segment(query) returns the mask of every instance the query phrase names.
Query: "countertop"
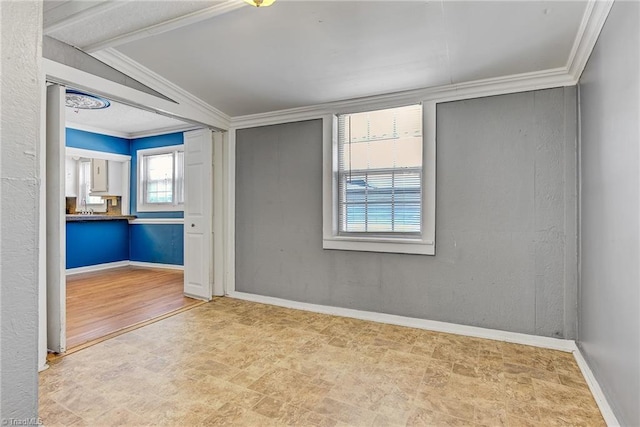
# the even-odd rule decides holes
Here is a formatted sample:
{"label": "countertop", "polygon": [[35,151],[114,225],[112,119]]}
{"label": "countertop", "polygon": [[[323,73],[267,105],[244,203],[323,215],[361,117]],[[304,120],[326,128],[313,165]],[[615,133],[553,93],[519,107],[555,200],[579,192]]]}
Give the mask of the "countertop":
{"label": "countertop", "polygon": [[122,220],[132,220],[136,218],[136,216],[130,215],[116,215],[94,214],[89,215],[75,214],[66,214],[66,222],[87,221],[99,221]]}

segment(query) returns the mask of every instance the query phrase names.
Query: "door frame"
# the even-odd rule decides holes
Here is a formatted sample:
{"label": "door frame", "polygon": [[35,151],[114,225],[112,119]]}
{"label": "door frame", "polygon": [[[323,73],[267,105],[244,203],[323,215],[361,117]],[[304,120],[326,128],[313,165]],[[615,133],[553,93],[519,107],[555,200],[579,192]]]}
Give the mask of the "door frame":
{"label": "door frame", "polygon": [[[43,71],[42,112],[46,113],[46,85],[52,83],[87,91],[121,103],[174,118],[213,130],[220,144],[225,143],[227,139],[224,135],[229,127],[221,128],[219,118],[208,114],[202,109],[195,108],[189,105],[171,102],[57,62],[43,58]],[[45,154],[47,150],[46,138],[44,138],[46,126],[46,115],[42,113],[42,135],[40,149],[41,158],[40,167],[41,188],[40,195],[39,223],[41,227],[39,249],[40,274],[39,279],[39,339],[38,352],[39,370],[46,370],[47,342],[47,287],[45,270],[47,258],[46,254],[47,240],[45,224],[47,220],[46,185],[46,168]],[[214,294],[227,294],[226,289],[223,256],[213,256],[214,279],[221,279],[223,283],[214,283]],[[222,180],[218,178],[213,184],[214,206],[220,206],[214,211],[225,212],[224,188]],[[214,220],[214,231],[219,231],[220,240],[216,245],[225,253],[226,244],[222,231],[225,221],[224,217],[220,216]],[[64,188],[60,188],[60,196],[64,199]],[[217,162],[217,167],[224,167],[224,162]],[[227,175],[221,169],[216,175]],[[223,148],[221,146],[217,149],[219,154]]]}

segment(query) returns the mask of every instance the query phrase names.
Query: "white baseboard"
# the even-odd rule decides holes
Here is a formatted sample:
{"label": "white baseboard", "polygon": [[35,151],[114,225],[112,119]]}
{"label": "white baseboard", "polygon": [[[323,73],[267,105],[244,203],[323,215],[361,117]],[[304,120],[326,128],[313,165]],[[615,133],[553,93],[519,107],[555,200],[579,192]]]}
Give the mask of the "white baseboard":
{"label": "white baseboard", "polygon": [[133,261],[125,260],[127,261],[123,261],[93,265],[68,269],[66,271],[66,275],[71,275],[98,271],[121,267],[131,266],[166,269],[180,270],[184,270],[184,266],[180,265],[156,263]]}
{"label": "white baseboard", "polygon": [[235,291],[228,293],[229,297],[261,303],[314,312],[377,322],[428,330],[501,341],[569,352],[574,352],[576,348],[575,342],[571,340],[560,339],[491,329],[409,317],[344,308],[306,303]]}
{"label": "white baseboard", "polygon": [[612,427],[620,425],[599,384],[579,348],[573,340],[559,339],[471,326],[387,314],[300,302],[260,295],[233,291],[226,295],[235,298],[255,302],[295,309],[390,324],[474,337],[501,341],[573,353],[577,363],[608,426]]}
{"label": "white baseboard", "polygon": [[618,421],[607,399],[593,373],[582,353],[579,347],[576,346],[573,354],[580,369],[598,406],[608,427],[612,427],[621,425]]}
{"label": "white baseboard", "polygon": [[90,272],[98,271],[115,268],[128,266],[130,261],[126,260],[122,261],[107,263],[99,264],[87,266],[68,269],[66,271],[66,275],[71,275]]}
{"label": "white baseboard", "polygon": [[157,268],[164,269],[180,270],[184,270],[184,266],[182,265],[167,264],[157,263],[146,262],[134,261],[129,261],[129,265],[139,267]]}

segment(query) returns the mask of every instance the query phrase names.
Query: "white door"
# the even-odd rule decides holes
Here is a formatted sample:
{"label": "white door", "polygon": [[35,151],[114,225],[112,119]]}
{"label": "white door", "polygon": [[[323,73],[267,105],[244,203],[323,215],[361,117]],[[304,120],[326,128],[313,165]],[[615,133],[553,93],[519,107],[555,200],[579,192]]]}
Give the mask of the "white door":
{"label": "white door", "polygon": [[65,189],[65,88],[58,85],[47,86],[46,125],[46,275],[47,303],[47,346],[49,350],[58,353],[66,352],[66,258],[65,254],[66,242]]}
{"label": "white door", "polygon": [[201,129],[184,133],[184,174],[185,190],[184,213],[184,291],[185,295],[209,301],[212,296],[213,276],[212,272],[213,258],[212,233],[212,207],[213,185],[212,177],[213,147],[213,141],[212,132],[208,129]]}

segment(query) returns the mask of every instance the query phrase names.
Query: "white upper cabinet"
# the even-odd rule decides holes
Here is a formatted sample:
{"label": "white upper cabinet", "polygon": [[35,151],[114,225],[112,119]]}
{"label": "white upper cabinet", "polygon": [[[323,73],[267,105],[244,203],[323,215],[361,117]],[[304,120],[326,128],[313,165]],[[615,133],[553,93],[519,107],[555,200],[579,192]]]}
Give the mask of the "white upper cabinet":
{"label": "white upper cabinet", "polygon": [[93,158],[95,159],[91,159],[91,181],[90,190],[92,194],[99,193],[108,193],[109,188],[109,184],[108,179],[109,175],[107,167],[108,161],[104,159],[97,159]]}

